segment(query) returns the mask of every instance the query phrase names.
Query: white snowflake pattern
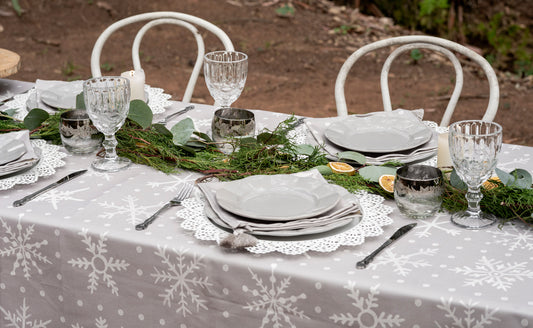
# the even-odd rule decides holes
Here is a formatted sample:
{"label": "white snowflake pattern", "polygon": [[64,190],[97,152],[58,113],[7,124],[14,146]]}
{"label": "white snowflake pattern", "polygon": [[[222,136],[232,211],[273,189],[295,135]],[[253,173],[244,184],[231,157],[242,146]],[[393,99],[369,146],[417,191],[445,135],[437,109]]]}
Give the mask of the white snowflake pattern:
{"label": "white snowflake pattern", "polygon": [[194,182],[198,175],[195,175],[194,173],[190,173],[187,175],[181,174],[169,175],[167,180],[155,182],[157,181],[148,182],[148,186],[155,188],[161,189],[166,192],[176,192],[182,188],[183,184]]}
{"label": "white snowflake pattern", "polygon": [[470,301],[468,303],[460,302],[461,306],[465,309],[462,312],[464,317],[459,316],[461,312],[456,307],[452,306],[452,297],[447,301],[441,298],[441,305],[437,305],[437,307],[445,312],[444,317],[450,319],[451,325],[445,324],[442,327],[441,323],[435,321],[436,326],[439,328],[484,328],[496,321],[500,321],[501,320],[494,316],[498,309],[489,310],[488,308],[485,308],[484,313],[479,315],[479,318],[476,318],[476,311],[477,303]]}
{"label": "white snowflake pattern", "polygon": [[47,202],[51,203],[53,208],[56,210],[58,209],[58,203],[62,201],[83,201],[83,199],[77,198],[74,195],[77,193],[84,191],[89,190],[89,188],[82,188],[84,189],[72,190],[58,190],[54,189],[38,197],[35,201],[40,201]]}
{"label": "white snowflake pattern", "polygon": [[436,215],[434,218],[425,220],[417,220],[418,224],[417,229],[414,230],[415,235],[421,238],[425,237],[429,237],[432,235],[431,230],[439,230],[444,232],[452,236],[458,236],[461,232],[460,230],[450,224],[449,215],[446,215],[446,220],[442,220],[440,215]]}
{"label": "white snowflake pattern", "polygon": [[[109,326],[106,319],[102,317],[100,317],[95,319],[95,328],[109,328]],[[82,326],[78,323],[71,325],[71,328],[85,328]]]}
{"label": "white snowflake pattern", "polygon": [[34,232],[34,225],[29,225],[24,230],[19,218],[17,225],[15,230],[2,219],[0,221],[5,234],[1,239],[7,246],[0,249],[0,257],[16,255],[10,275],[16,275],[17,268],[21,268],[25,278],[28,280],[31,278],[31,274],[32,266],[41,275],[42,271],[37,262],[48,264],[52,263],[46,256],[41,253],[41,247],[48,245],[48,240],[35,241],[34,243],[31,239]]}
{"label": "white snowflake pattern", "polygon": [[139,199],[133,196],[129,195],[124,198],[120,199],[122,203],[118,204],[105,202],[98,204],[102,207],[109,210],[98,216],[102,218],[110,219],[116,216],[126,216],[127,222],[134,225],[143,221],[147,217],[153,214],[154,211],[162,206],[163,202],[152,205],[142,206],[144,205],[138,205]]}
{"label": "white snowflake pattern", "polygon": [[457,273],[461,273],[468,277],[465,281],[464,286],[474,286],[487,284],[499,290],[507,291],[516,281],[524,281],[525,278],[533,279],[533,271],[526,269],[527,262],[504,263],[501,261],[486,258],[484,255],[475,265],[473,268],[467,266],[450,269]]}
{"label": "white snowflake pattern", "polygon": [[299,310],[295,304],[299,299],[306,299],[306,294],[302,293],[298,295],[284,296],[290,285],[290,277],[282,278],[276,287],[278,280],[274,274],[274,270],[277,264],[273,264],[271,274],[269,278],[270,286],[264,283],[262,279],[249,268],[252,278],[255,282],[258,289],[250,288],[245,285],[242,287],[244,292],[248,292],[257,297],[258,299],[246,304],[243,308],[252,311],[258,311],[265,310],[265,316],[262,321],[261,328],[265,327],[271,322],[273,327],[282,327],[284,322],[290,325],[291,328],[297,327],[290,321],[291,316],[295,316],[301,319],[309,319],[302,310]]}
{"label": "white snowflake pattern", "polygon": [[507,247],[511,251],[518,249],[522,249],[533,250],[533,227],[527,227],[521,224],[508,224],[501,229],[496,229],[488,232],[494,235],[494,241],[493,243]]}
{"label": "white snowflake pattern", "polygon": [[30,321],[30,317],[32,316],[29,312],[29,306],[26,305],[26,300],[24,297],[23,303],[17,311],[12,312],[0,306],[0,310],[5,318],[9,323],[6,327],[20,328],[30,327],[35,328],[46,328],[51,321],[51,320],[44,321],[42,320],[36,320]]}
{"label": "white snowflake pattern", "polygon": [[375,295],[379,295],[379,285],[370,288],[370,290],[366,298],[360,295],[360,291],[355,288],[355,282],[350,281],[347,286],[343,286],[349,290],[348,297],[353,300],[352,304],[359,310],[356,314],[349,313],[343,314],[335,314],[329,317],[336,323],[344,325],[369,328],[384,327],[392,327],[396,326],[400,327],[402,322],[406,320],[397,315],[386,314],[384,312],[378,313],[374,310],[378,308],[378,299]]}
{"label": "white snowflake pattern", "polygon": [[385,251],[383,255],[378,258],[371,266],[373,270],[376,270],[380,265],[384,266],[390,264],[394,267],[394,272],[401,276],[407,276],[412,270],[412,268],[418,268],[431,266],[430,263],[422,259],[417,259],[417,257],[424,256],[432,256],[437,253],[437,249],[421,249],[416,252],[409,254],[404,254],[403,252],[400,254],[396,253],[391,249]]}
{"label": "white snowflake pattern", "polygon": [[87,287],[92,294],[96,291],[99,284],[99,280],[102,279],[113,294],[118,296],[118,288],[110,272],[126,270],[129,265],[125,260],[116,259],[112,257],[106,258],[105,255],[107,252],[105,241],[107,240],[105,233],[100,235],[100,237],[97,242],[93,242],[91,236],[88,235],[87,229],[84,229],[79,233],[83,238],[82,242],[87,246],[86,250],[92,254],[90,259],[84,258],[86,257],[68,260],[68,263],[75,267],[90,271],[88,278],[89,285]]}
{"label": "white snowflake pattern", "polygon": [[171,307],[173,300],[178,297],[176,312],[184,317],[192,313],[191,307],[195,306],[198,313],[202,309],[207,310],[205,300],[201,299],[196,289],[204,288],[208,288],[213,285],[208,281],[208,277],[204,277],[198,276],[205,265],[202,261],[202,257],[195,254],[190,259],[186,256],[187,250],[174,251],[175,256],[177,263],[173,263],[170,256],[166,252],[166,248],[158,247],[158,251],[154,253],[161,258],[163,263],[167,269],[160,269],[154,267],[155,272],[150,275],[155,278],[155,283],[165,283],[169,286],[159,296],[163,298],[163,304]]}

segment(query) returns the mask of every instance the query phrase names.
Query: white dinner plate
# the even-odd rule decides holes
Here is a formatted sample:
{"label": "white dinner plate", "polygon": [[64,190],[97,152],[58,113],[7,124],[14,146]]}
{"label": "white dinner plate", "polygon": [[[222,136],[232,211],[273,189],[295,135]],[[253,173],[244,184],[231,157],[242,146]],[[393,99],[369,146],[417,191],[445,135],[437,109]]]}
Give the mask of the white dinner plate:
{"label": "white dinner plate", "polygon": [[[309,235],[315,235],[322,238],[324,233],[327,233],[337,229],[343,231],[346,229],[339,229],[349,225],[351,229],[360,222],[362,218],[362,214],[358,214],[347,216],[342,220],[336,221],[329,224],[319,226],[315,226],[299,229],[292,229],[268,231],[258,231],[246,232],[256,236],[266,237],[268,239],[271,237],[288,237],[307,236],[307,238],[314,237]],[[214,224],[231,232],[231,227],[219,218],[207,202],[204,206],[206,217]],[[298,240],[292,238],[290,240]]]}
{"label": "white dinner plate", "polygon": [[381,115],[373,116],[360,117],[354,116],[332,123],[325,131],[325,135],[328,140],[337,145],[344,148],[355,151],[373,153],[385,153],[412,149],[426,143],[432,136],[432,130],[420,121],[391,116],[385,117]]}
{"label": "white dinner plate", "polygon": [[316,179],[308,177],[300,177],[292,175],[275,175],[265,176],[261,175],[248,177],[241,180],[232,181],[216,192],[216,200],[223,209],[238,215],[258,220],[271,221],[286,221],[312,217],[323,213],[333,208],[341,198],[333,186]]}

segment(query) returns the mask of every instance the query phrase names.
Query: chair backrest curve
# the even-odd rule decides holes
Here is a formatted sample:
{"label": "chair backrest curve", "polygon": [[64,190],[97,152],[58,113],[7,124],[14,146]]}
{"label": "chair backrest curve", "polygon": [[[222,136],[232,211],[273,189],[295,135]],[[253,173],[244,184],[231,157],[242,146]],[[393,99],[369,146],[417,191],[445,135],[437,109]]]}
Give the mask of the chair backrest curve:
{"label": "chair backrest curve", "polygon": [[477,63],[482,68],[486,75],[489,83],[490,92],[488,106],[482,119],[485,121],[492,121],[496,114],[499,102],[499,87],[497,77],[494,71],[488,62],[480,55],[468,48],[452,41],[436,37],[428,36],[401,36],[382,40],[363,46],[350,55],[341,68],[337,76],[335,87],[335,98],[338,116],[344,116],[348,115],[344,91],[345,81],[348,73],[355,62],[367,53],[381,48],[412,43],[423,43],[442,47],[456,52],[468,57]]}

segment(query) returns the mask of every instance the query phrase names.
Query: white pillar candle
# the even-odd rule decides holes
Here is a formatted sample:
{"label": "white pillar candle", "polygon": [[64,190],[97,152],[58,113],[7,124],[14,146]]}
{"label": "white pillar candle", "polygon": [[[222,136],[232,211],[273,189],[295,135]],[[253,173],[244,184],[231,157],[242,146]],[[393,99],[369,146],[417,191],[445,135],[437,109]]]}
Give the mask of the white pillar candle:
{"label": "white pillar candle", "polygon": [[453,166],[453,165],[450,154],[449,148],[448,133],[440,133],[438,137],[438,144],[437,163],[437,167],[441,168],[449,166],[449,167]]}
{"label": "white pillar candle", "polygon": [[144,88],[145,82],[145,75],[143,70],[132,70],[121,73],[121,76],[129,79],[130,83],[131,96],[130,98],[131,100],[138,99],[146,101],[145,96]]}

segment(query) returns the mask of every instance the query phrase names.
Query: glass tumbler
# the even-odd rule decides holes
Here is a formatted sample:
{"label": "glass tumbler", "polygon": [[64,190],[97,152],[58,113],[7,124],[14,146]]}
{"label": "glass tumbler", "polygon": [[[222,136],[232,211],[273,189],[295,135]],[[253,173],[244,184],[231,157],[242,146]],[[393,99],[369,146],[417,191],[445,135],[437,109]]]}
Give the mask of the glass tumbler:
{"label": "glass tumbler", "polygon": [[410,218],[417,219],[423,219],[433,216],[441,207],[444,190],[444,186],[443,175],[440,169],[432,166],[422,165],[407,165],[397,169],[394,185],[394,195],[395,201],[401,213]]}

